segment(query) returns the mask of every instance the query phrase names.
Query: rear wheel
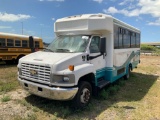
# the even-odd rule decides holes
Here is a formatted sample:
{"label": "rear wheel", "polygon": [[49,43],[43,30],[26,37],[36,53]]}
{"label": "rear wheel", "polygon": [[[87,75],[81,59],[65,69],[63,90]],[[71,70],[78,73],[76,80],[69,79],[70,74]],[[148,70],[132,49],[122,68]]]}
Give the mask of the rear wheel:
{"label": "rear wheel", "polygon": [[124,79],[127,80],[129,79],[130,75],[130,67],[129,65],[126,75],[124,75]]}
{"label": "rear wheel", "polygon": [[73,100],[73,104],[74,106],[72,107],[77,108],[83,108],[88,105],[91,99],[92,92],[92,88],[90,84],[91,83],[89,83],[85,81],[81,81],[79,84],[79,89],[74,99]]}

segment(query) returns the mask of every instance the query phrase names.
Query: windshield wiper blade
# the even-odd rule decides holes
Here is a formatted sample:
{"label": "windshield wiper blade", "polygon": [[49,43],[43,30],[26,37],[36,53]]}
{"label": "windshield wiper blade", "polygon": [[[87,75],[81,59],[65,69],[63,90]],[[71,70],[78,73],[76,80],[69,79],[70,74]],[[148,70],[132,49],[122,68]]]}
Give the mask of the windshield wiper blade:
{"label": "windshield wiper blade", "polygon": [[70,50],[66,49],[56,49],[56,51],[61,51],[66,52],[70,52]]}
{"label": "windshield wiper blade", "polygon": [[53,50],[46,48],[43,50],[47,50],[51,52],[55,52]]}

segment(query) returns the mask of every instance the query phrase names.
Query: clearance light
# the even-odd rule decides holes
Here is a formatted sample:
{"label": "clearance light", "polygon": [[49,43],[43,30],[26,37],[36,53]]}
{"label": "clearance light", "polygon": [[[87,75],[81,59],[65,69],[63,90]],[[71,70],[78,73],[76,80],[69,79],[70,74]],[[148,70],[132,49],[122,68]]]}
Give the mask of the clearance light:
{"label": "clearance light", "polygon": [[70,71],[74,71],[74,65],[69,65],[69,67],[68,67]]}

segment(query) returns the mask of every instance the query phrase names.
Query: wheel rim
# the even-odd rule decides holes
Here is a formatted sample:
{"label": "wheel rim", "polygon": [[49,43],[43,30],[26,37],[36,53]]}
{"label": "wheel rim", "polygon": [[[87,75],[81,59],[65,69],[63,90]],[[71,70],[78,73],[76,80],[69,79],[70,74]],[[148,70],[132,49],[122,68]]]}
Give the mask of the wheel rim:
{"label": "wheel rim", "polygon": [[89,89],[85,88],[84,88],[81,93],[80,99],[83,104],[84,102],[84,104],[88,102],[90,98],[90,93]]}

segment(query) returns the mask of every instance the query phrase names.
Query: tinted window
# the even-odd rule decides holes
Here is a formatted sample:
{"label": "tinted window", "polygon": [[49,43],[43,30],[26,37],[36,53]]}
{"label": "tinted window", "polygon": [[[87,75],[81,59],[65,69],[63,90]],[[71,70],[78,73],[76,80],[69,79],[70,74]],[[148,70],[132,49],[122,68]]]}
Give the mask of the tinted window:
{"label": "tinted window", "polygon": [[140,47],[140,34],[138,33],[136,33],[136,47]]}
{"label": "tinted window", "polygon": [[114,25],[114,48],[118,48],[118,42],[119,44],[118,39],[118,26],[116,25]]}
{"label": "tinted window", "polygon": [[119,28],[119,48],[122,48],[123,46],[123,33],[122,35],[123,31],[122,33],[122,28]]}
{"label": "tinted window", "polygon": [[0,47],[5,47],[5,38],[0,38]]}
{"label": "tinted window", "polygon": [[21,41],[19,40],[15,40],[15,45],[16,47],[20,47],[21,45]]}
{"label": "tinted window", "polygon": [[140,47],[140,34],[138,33],[133,32],[128,30],[128,29],[117,26],[119,25],[114,25],[114,46],[115,50],[117,48],[121,49],[122,48],[128,48],[132,47],[133,48]]}
{"label": "tinted window", "polygon": [[7,39],[7,46],[9,47],[13,47],[14,45],[13,39]]}
{"label": "tinted window", "polygon": [[22,47],[28,47],[28,41],[26,40],[22,40]]}
{"label": "tinted window", "polygon": [[136,40],[135,42],[136,38],[136,35],[133,31],[131,34],[131,47],[134,48],[135,46]]}
{"label": "tinted window", "polygon": [[129,48],[130,46],[130,32],[127,30],[126,29],[123,35],[123,42],[124,48]]}

